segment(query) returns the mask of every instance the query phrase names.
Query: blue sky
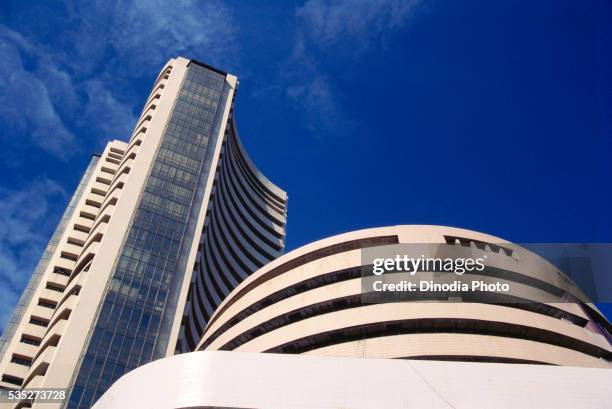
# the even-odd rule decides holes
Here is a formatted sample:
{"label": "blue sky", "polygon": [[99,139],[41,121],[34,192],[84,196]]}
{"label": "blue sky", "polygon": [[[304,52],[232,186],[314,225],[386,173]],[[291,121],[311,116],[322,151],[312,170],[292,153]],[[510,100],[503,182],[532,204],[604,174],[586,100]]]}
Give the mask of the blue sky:
{"label": "blue sky", "polygon": [[606,1],[452,1],[422,0],[402,2],[389,0],[277,2],[158,1],[33,2],[4,0],[0,9],[0,146],[0,327],[4,325],[92,152],[100,151],[109,138],[127,139],[157,73],[169,57],[180,55],[201,60],[238,75],[240,84],[236,110],[241,139],[262,171],[289,193],[288,250],[329,235],[366,227],[397,224],[442,224],[479,230],[517,242],[612,242],[612,160],[612,4]]}

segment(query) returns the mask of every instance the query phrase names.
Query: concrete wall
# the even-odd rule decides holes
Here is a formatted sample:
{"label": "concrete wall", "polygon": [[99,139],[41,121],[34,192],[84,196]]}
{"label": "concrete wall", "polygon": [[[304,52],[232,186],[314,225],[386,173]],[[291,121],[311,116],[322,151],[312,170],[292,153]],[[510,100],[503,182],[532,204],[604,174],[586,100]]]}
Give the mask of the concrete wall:
{"label": "concrete wall", "polygon": [[163,359],[141,367],[119,379],[94,405],[94,409],[164,409],[206,407],[241,408],[373,408],[585,408],[609,408],[612,371],[605,369],[562,367],[536,365],[397,360],[344,358],[227,352],[196,352]]}
{"label": "concrete wall", "polygon": [[[199,345],[199,350],[232,350],[246,352],[277,352],[350,357],[479,360],[498,362],[524,362],[591,367],[611,367],[611,347],[604,334],[589,324],[596,318],[586,312],[586,304],[575,302],[551,303],[542,298],[543,289],[532,287],[529,283],[541,283],[553,289],[577,294],[581,291],[563,278],[563,274],[550,264],[532,253],[499,238],[467,230],[438,226],[393,226],[358,231],[327,238],[295,250],[266,265],[243,282],[227,297],[214,314]],[[422,302],[362,303],[362,248],[384,247],[391,242],[402,243],[447,243],[449,236],[478,242],[480,247],[458,245],[456,249],[487,257],[486,266],[513,273],[512,280],[527,278],[533,281],[513,282],[525,299],[524,303]],[[512,255],[494,250],[496,245],[513,251]]]}

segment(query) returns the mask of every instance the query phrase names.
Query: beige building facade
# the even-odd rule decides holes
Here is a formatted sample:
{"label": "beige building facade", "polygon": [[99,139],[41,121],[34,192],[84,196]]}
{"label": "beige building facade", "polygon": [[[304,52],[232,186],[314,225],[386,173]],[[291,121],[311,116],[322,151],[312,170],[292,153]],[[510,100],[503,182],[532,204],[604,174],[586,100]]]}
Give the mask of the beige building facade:
{"label": "beige building facade", "polygon": [[[610,325],[576,285],[554,265],[526,249],[493,236],[463,229],[440,226],[392,226],[355,231],[320,240],[285,254],[250,275],[227,296],[212,315],[195,352],[168,357],[136,369],[118,380],[97,402],[94,409],[108,409],[121,407],[170,409],[187,408],[521,408],[608,408],[612,378]],[[463,280],[499,280],[510,285],[511,291],[493,290],[483,299],[470,298],[468,293],[443,293],[447,300],[429,292],[417,300],[398,299],[380,300],[369,298],[370,280],[383,277],[374,275],[371,255],[387,256],[416,247],[419,255],[433,248],[436,256],[452,255],[458,259],[483,258],[485,268],[460,275]],[[414,274],[441,279],[454,273],[419,271]]]}
{"label": "beige building facade", "polygon": [[[540,257],[500,238],[468,230],[439,226],[394,226],[356,231],[321,240],[292,251],[273,261],[243,281],[221,304],[211,319],[197,350],[282,353],[344,357],[391,358],[538,364],[607,368],[612,368],[609,323],[562,272]],[[471,277],[500,278],[509,283],[514,292],[512,302],[505,301],[500,293],[490,293],[487,302],[453,302],[423,299],[413,302],[368,302],[364,297],[364,250],[394,248],[399,245],[420,246],[424,244],[439,244],[456,251],[455,257],[486,257],[486,269]],[[562,293],[557,299],[551,295]],[[461,277],[468,280],[469,273]]]}
{"label": "beige building facade", "polygon": [[551,409],[568,408],[603,409],[609,407],[612,373],[609,369],[520,364],[484,363],[423,360],[348,358],[310,355],[266,354],[216,351],[202,351],[168,357],[143,366],[127,374],[116,382],[92,408],[97,409],[178,409],[225,408],[242,409],[251,408],[280,409],[296,408],[321,409],[337,408],[358,409],[454,408],[458,409],[523,408]]}
{"label": "beige building facade", "polygon": [[[67,388],[69,398],[61,404],[35,403],[34,407],[89,408],[115,380],[125,373],[150,361],[193,348],[198,342],[209,317],[223,298],[245,277],[283,252],[287,195],[261,174],[250,160],[238,137],[234,119],[233,103],[238,83],[236,77],[201,63],[179,57],[168,61],[159,74],[128,142],[111,141],[100,156],[92,160],[2,339],[0,367],[1,387],[5,389],[36,388]],[[32,407],[32,402],[21,401],[13,407]]]}

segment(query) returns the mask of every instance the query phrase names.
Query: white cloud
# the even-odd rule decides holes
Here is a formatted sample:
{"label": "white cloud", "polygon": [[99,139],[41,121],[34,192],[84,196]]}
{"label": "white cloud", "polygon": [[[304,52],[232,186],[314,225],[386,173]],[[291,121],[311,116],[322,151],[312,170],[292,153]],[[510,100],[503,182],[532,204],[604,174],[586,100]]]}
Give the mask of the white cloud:
{"label": "white cloud", "polygon": [[122,1],[112,1],[76,2],[65,2],[70,18],[79,22],[77,29],[66,32],[66,36],[74,45],[73,57],[79,66],[74,68],[84,75],[101,69],[105,75],[121,71],[125,75],[126,71],[134,75],[151,75],[151,70],[160,69],[169,58],[181,55],[189,58],[198,56],[209,63],[232,60],[237,53],[236,31],[239,25],[234,22],[232,11],[225,4],[218,1],[177,0],[173,1],[155,0],[134,0]]}
{"label": "white cloud", "polygon": [[2,300],[0,304],[0,328],[5,325],[20,295],[44,249],[48,235],[53,227],[49,217],[51,202],[59,197],[65,198],[65,191],[56,183],[48,179],[40,179],[33,182],[20,191],[0,188],[0,279],[2,283],[0,287],[0,296]]}
{"label": "white cloud", "polygon": [[412,14],[419,0],[361,0],[357,1],[351,0],[310,0],[298,9],[296,14],[301,21],[307,36],[319,46],[324,47],[345,42],[349,40],[353,46],[359,44],[366,45],[374,38],[385,32],[400,28]]}
{"label": "white cloud", "polygon": [[65,3],[70,22],[57,45],[50,39],[30,39],[0,23],[0,88],[0,119],[12,133],[27,135],[27,140],[17,142],[37,146],[58,157],[65,159],[78,150],[78,145],[95,145],[110,138],[127,138],[136,120],[135,112],[143,103],[140,93],[133,89],[133,80],[143,76],[154,77],[168,58],[180,55],[191,57],[199,56],[209,62],[233,60],[236,53],[235,31],[237,26],[229,9],[223,4],[216,2],[144,0],[127,1],[102,1]]}
{"label": "white cloud", "polygon": [[341,135],[351,129],[354,125],[354,121],[349,120],[342,110],[328,77],[322,73],[313,57],[307,53],[303,40],[298,40],[295,45],[292,54],[285,65],[283,72],[283,80],[286,84],[286,96],[301,107],[303,125],[314,135],[318,137],[329,135],[330,131],[337,135]]}
{"label": "white cloud", "polygon": [[88,101],[84,113],[84,118],[91,120],[94,118],[97,122],[97,129],[101,134],[102,140],[115,139],[120,139],[129,136],[128,131],[134,126],[137,119],[128,105],[122,102],[118,101],[109,88],[105,86],[105,83],[99,79],[83,82],[82,87],[86,93]]}
{"label": "white cloud", "polygon": [[224,4],[217,2],[200,2],[189,0],[168,1],[160,0],[134,0],[127,7],[123,2],[114,12],[110,41],[118,53],[117,62],[126,63],[131,69],[142,70],[161,66],[168,57],[185,54],[188,58],[192,52],[203,52],[206,62],[213,63],[221,57],[227,59],[236,52],[235,31],[237,27],[229,10]]}
{"label": "white cloud", "polygon": [[[48,89],[44,83],[33,73],[24,68],[21,53],[33,49],[20,35],[0,26],[0,53],[3,57],[0,63],[0,118],[7,129],[3,132],[5,143],[18,144],[28,143],[38,146],[55,155],[62,158],[68,156],[74,149],[75,136],[68,128],[53,105]],[[6,131],[11,131],[27,135],[28,141],[6,140],[6,135],[15,135]]]}
{"label": "white cloud", "polygon": [[325,63],[319,55],[340,54],[355,61],[369,47],[382,42],[385,35],[404,26],[408,19],[413,15],[419,0],[404,1],[398,0],[310,0],[296,10],[296,38],[292,53],[283,66],[281,81],[286,91],[286,96],[294,102],[302,112],[305,125],[315,136],[333,135],[338,136],[348,135],[357,124],[358,120],[346,113],[339,92],[334,85],[334,80],[325,72]]}

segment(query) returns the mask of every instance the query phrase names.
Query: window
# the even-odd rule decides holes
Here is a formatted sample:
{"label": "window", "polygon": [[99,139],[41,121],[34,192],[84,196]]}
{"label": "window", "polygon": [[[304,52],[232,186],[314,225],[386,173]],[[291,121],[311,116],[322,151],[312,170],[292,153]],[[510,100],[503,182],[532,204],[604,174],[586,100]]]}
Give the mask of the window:
{"label": "window", "polygon": [[30,324],[46,327],[48,326],[48,321],[43,320],[38,318],[32,317],[31,318],[29,322]]}
{"label": "window", "polygon": [[48,281],[45,288],[50,290],[62,293],[64,292],[64,288],[56,284],[49,282]]}
{"label": "window", "polygon": [[20,342],[26,344],[35,346],[39,346],[41,343],[41,341],[30,336],[26,335],[22,335]]}
{"label": "window", "polygon": [[40,306],[51,309],[55,309],[57,305],[57,303],[41,299],[39,299],[38,304]]}
{"label": "window", "polygon": [[69,277],[71,274],[72,273],[68,270],[64,268],[59,267],[55,267],[53,271],[56,274],[58,274]]}
{"label": "window", "polygon": [[78,258],[78,256],[66,252],[62,252],[60,256],[60,257],[71,261],[75,261],[76,262]]}
{"label": "window", "polygon": [[2,381],[8,383],[19,386],[21,386],[23,382],[23,380],[24,379],[9,375],[2,375]]}
{"label": "window", "polygon": [[465,247],[469,247],[473,244],[477,248],[484,251],[488,250],[497,253],[504,252],[502,253],[511,258],[514,254],[514,250],[499,245],[486,242],[478,240],[468,238],[458,237],[445,235],[444,237],[447,244],[453,245],[457,245]]}
{"label": "window", "polygon": [[32,363],[32,359],[14,354],[11,359],[11,362],[14,363],[25,366],[30,367]]}
{"label": "window", "polygon": [[74,230],[79,231],[86,233],[88,233],[90,232],[90,228],[87,227],[82,225],[76,224],[74,226]]}

